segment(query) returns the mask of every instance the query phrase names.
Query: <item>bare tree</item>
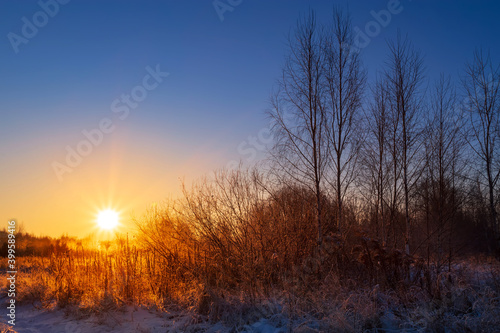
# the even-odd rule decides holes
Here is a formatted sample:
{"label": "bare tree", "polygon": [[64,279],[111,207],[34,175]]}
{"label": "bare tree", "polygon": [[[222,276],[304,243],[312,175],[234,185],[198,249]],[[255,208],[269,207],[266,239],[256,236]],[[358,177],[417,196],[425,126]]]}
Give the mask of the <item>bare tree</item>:
{"label": "bare tree", "polygon": [[388,147],[390,154],[390,164],[391,164],[389,180],[390,187],[388,188],[390,197],[388,204],[390,212],[389,222],[390,223],[393,247],[397,247],[398,240],[397,233],[398,235],[397,229],[399,217],[401,197],[401,175],[402,173],[401,162],[400,131],[400,114],[394,106],[388,90],[389,84],[386,76],[386,87],[387,97],[389,100],[389,105],[388,116],[389,120]]}
{"label": "bare tree", "polygon": [[450,78],[441,75],[431,96],[430,114],[425,138],[426,152],[426,164],[427,176],[425,180],[427,197],[426,209],[427,213],[428,253],[430,253],[431,240],[434,239],[436,248],[434,250],[439,268],[444,255],[445,238],[450,241],[452,226],[452,220],[455,216],[460,202],[456,192],[459,185],[458,173],[462,170],[460,157],[463,146],[459,136],[461,121],[461,117],[456,108],[456,95]]}
{"label": "bare tree", "polygon": [[[395,141],[393,149],[400,148],[400,159],[402,178],[402,186],[405,222],[405,253],[410,254],[410,192],[418,177],[420,167],[416,160],[420,145],[419,140],[420,129],[418,116],[421,110],[421,97],[420,90],[423,79],[423,57],[413,46],[408,39],[402,40],[398,32],[397,41],[389,42],[390,56],[386,70],[387,87],[393,116]],[[394,156],[395,176],[397,175],[397,163],[396,156]]]}
{"label": "bare tree", "polygon": [[388,191],[389,179],[388,175],[390,167],[388,142],[389,138],[389,104],[386,83],[383,79],[378,79],[372,89],[372,99],[368,107],[367,120],[367,137],[363,146],[363,168],[365,177],[360,183],[361,186],[366,185],[370,186],[370,192],[374,193],[374,202],[372,202],[374,213],[376,235],[381,238],[384,245],[387,243],[387,235],[386,210],[387,202],[386,198]]}
{"label": "bare tree", "polygon": [[333,174],[328,179],[333,188],[337,206],[337,227],[340,232],[343,227],[343,205],[346,194],[356,175],[356,164],[360,146],[360,133],[356,131],[360,119],[359,115],[362,104],[362,97],[366,79],[366,72],[362,69],[359,54],[352,46],[354,42],[354,35],[350,16],[338,6],[333,13],[333,22],[327,33],[323,49],[325,59],[324,66],[326,89],[326,102],[324,111],[326,120],[326,131],[331,162],[330,166]]}
{"label": "bare tree", "polygon": [[274,123],[273,128],[276,140],[272,152],[273,160],[280,173],[284,174],[290,179],[306,186],[316,195],[317,244],[322,244],[321,195],[327,158],[326,154],[325,125],[322,97],[322,82],[323,78],[322,69],[323,56],[321,47],[322,41],[317,26],[314,13],[312,11],[306,18],[299,20],[294,35],[289,38],[289,55],[284,66],[282,78],[279,82],[279,90],[273,97],[270,115]]}
{"label": "bare tree", "polygon": [[497,200],[495,197],[495,188],[497,187],[500,174],[500,146],[499,142],[500,136],[500,66],[495,66],[492,61],[489,55],[485,56],[482,51],[476,51],[472,62],[466,64],[465,73],[462,78],[462,82],[466,98],[466,102],[464,106],[470,119],[470,125],[466,137],[470,147],[474,153],[479,159],[479,173],[482,180],[481,184],[486,187],[490,214],[490,226],[495,234],[495,238],[498,242],[497,249],[500,249],[500,244],[498,218],[498,214],[496,208]]}

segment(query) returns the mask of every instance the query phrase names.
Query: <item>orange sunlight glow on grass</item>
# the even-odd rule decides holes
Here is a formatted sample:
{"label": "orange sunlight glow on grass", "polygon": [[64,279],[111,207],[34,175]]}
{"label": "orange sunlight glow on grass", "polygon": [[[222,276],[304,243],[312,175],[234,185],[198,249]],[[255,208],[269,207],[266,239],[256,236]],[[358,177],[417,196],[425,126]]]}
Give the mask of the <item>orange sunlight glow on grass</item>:
{"label": "orange sunlight glow on grass", "polygon": [[114,229],[118,224],[119,220],[119,214],[115,211],[111,209],[107,209],[100,211],[97,216],[97,220],[96,220],[98,225],[101,229],[110,230]]}

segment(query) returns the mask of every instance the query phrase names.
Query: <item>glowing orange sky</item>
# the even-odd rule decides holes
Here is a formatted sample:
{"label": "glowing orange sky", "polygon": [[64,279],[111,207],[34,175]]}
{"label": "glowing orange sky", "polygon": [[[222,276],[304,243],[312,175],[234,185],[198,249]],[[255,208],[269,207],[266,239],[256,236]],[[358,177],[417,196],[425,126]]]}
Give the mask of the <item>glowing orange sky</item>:
{"label": "glowing orange sky", "polygon": [[[174,143],[166,143],[162,145],[142,139],[140,135],[123,135],[118,130],[113,140],[100,146],[69,174],[65,174],[63,182],[58,181],[51,168],[51,160],[45,160],[43,154],[19,151],[15,154],[16,164],[3,165],[3,172],[8,172],[9,176],[0,194],[0,218],[4,221],[14,218],[24,226],[25,230],[38,235],[58,236],[65,234],[76,236],[85,236],[98,230],[95,225],[95,219],[99,209],[112,208],[120,212],[121,226],[117,231],[127,231],[127,227],[132,227],[130,220],[131,213],[139,218],[153,202],[180,195],[181,178],[183,174],[187,183],[207,172],[207,168],[216,169],[224,159],[216,152],[201,149],[183,157],[179,150],[183,147]],[[46,154],[51,157],[58,154]]]}

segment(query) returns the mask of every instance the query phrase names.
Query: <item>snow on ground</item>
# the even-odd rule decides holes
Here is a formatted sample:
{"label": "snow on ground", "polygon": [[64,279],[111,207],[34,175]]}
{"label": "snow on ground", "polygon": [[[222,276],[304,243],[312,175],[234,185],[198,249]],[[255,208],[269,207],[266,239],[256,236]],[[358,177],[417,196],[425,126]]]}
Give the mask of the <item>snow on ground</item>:
{"label": "snow on ground", "polygon": [[[93,333],[98,332],[121,333],[137,332],[141,333],[170,332],[194,332],[225,333],[233,331],[231,327],[226,327],[220,323],[212,324],[205,322],[199,322],[191,313],[173,312],[160,312],[131,306],[122,311],[110,311],[104,314],[91,316],[83,319],[78,319],[74,315],[66,315],[64,310],[60,309],[50,310],[39,310],[31,306],[21,306],[16,309],[16,326],[7,325],[4,318],[0,324],[0,333],[8,332],[29,333]],[[246,327],[238,332],[273,333],[286,332],[285,328],[276,328],[264,319]]]}

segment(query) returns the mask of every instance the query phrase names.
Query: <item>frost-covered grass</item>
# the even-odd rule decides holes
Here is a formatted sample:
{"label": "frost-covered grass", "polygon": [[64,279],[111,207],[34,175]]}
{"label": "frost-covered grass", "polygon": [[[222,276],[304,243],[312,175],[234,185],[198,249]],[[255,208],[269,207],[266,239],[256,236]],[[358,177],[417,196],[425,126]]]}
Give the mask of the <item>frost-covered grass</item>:
{"label": "frost-covered grass", "polygon": [[[17,299],[20,309],[30,313],[32,322],[20,315],[18,319],[19,327],[28,327],[36,322],[69,325],[100,330],[125,331],[134,325],[137,332],[156,332],[158,327],[170,332],[181,331],[258,332],[434,332],[497,332],[500,325],[500,264],[492,259],[472,259],[457,261],[451,267],[451,271],[444,271],[431,276],[432,286],[401,282],[394,287],[357,281],[356,279],[340,280],[333,272],[307,286],[303,280],[292,280],[264,292],[257,288],[250,294],[244,290],[208,287],[197,281],[187,281],[169,289],[168,293],[160,294],[151,274],[147,273],[147,261],[137,255],[135,264],[129,263],[128,274],[126,260],[105,258],[102,253],[94,253],[82,258],[59,257],[47,258],[19,258],[18,289]],[[5,295],[6,279],[2,277],[2,295]],[[4,326],[2,332],[8,332],[8,327]],[[137,271],[131,274],[131,265]],[[138,322],[140,315],[145,321]],[[146,312],[155,315],[145,316]]]}

